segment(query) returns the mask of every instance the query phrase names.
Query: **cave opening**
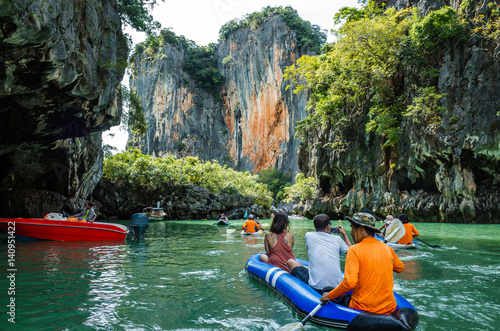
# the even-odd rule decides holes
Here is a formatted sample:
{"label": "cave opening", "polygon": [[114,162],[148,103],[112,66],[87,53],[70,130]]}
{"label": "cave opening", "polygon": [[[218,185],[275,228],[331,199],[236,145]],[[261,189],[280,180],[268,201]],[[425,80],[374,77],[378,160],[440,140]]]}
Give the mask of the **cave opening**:
{"label": "cave opening", "polygon": [[327,195],[331,193],[331,178],[327,176],[320,176],[319,181],[319,185],[321,190],[324,195]]}

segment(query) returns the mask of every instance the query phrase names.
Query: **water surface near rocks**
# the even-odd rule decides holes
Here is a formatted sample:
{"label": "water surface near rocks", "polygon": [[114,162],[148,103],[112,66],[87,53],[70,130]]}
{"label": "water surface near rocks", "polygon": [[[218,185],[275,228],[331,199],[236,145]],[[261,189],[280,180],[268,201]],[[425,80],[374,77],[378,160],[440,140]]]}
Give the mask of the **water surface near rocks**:
{"label": "water surface near rocks", "polygon": [[[0,241],[0,304],[3,308],[0,320],[1,330],[270,330],[275,330],[283,325],[298,321],[298,316],[272,291],[247,276],[243,266],[250,255],[263,250],[263,236],[241,236],[238,231],[228,235],[225,227],[212,226],[213,221],[164,221],[151,223],[143,242],[52,242],[48,241],[30,242],[16,241],[15,324],[9,323],[6,308],[10,301],[7,258],[8,250],[6,239]],[[444,247],[436,250],[423,244],[420,250],[397,251],[406,268],[404,273],[395,275],[395,289],[415,306],[420,316],[419,330],[496,330],[500,321],[500,225],[414,223],[426,242]],[[310,220],[292,220],[291,232],[295,234],[295,253],[297,257],[307,258],[303,234],[314,229]],[[327,328],[307,323],[305,330],[327,330]],[[230,228],[240,228],[243,221],[232,221]],[[347,222],[333,221],[334,225],[341,224],[349,229]]]}

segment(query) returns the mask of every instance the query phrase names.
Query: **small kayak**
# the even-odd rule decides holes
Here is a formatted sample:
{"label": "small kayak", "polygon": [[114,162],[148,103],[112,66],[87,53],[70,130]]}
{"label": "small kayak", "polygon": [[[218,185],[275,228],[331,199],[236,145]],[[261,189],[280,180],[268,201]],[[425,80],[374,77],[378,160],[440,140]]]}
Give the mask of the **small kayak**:
{"label": "small kayak", "polygon": [[230,225],[230,222],[228,221],[220,221],[213,223],[213,225],[221,226],[225,226]]}
{"label": "small kayak", "polygon": [[258,235],[260,234],[260,230],[256,232],[247,232],[243,230],[242,232],[241,230],[241,235],[248,235],[246,236],[253,235]]}
{"label": "small kayak", "polygon": [[[388,244],[391,248],[396,249],[412,249],[421,248],[421,246],[417,241],[413,240],[412,244],[407,245],[389,242],[385,243]],[[384,238],[378,235],[375,235],[375,238],[380,241],[384,241]]]}
{"label": "small kayak", "polygon": [[[310,320],[314,323],[321,325],[339,329],[356,330],[411,330],[415,328],[418,323],[418,314],[415,309],[408,301],[398,294],[394,293],[397,304],[397,308],[395,312],[389,315],[383,315],[370,313],[361,311],[330,302],[321,308]],[[273,290],[286,301],[289,306],[303,318],[311,312],[320,302],[321,295],[308,285],[297,278],[279,268],[269,264],[261,262],[258,253],[248,259],[245,267],[246,271],[250,278],[257,280]],[[308,266],[308,261],[297,259],[303,265]]]}

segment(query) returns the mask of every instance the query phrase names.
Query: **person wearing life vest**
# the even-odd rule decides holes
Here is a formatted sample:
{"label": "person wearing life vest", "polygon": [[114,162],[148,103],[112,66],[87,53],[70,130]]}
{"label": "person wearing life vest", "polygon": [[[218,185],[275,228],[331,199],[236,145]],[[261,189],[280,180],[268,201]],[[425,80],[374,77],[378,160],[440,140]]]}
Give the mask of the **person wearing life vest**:
{"label": "person wearing life vest", "polygon": [[85,205],[81,212],[71,216],[72,217],[77,217],[78,221],[82,221],[84,220],[87,222],[93,222],[93,220],[95,215],[95,211],[93,207],[93,202],[91,201],[86,201]]}
{"label": "person wearing life vest", "polygon": [[[337,303],[355,309],[378,314],[392,314],[398,306],[393,292],[394,282],[393,272],[400,273],[404,271],[404,265],[390,246],[374,238],[374,233],[381,233],[375,226],[375,219],[372,215],[365,213],[356,213],[352,218],[346,217],[351,224],[351,234],[356,244],[349,248],[346,256],[344,278],[340,284],[330,292],[323,294],[321,301],[327,301],[332,300]],[[346,294],[352,290],[352,295]]]}
{"label": "person wearing life vest", "polygon": [[247,221],[243,224],[242,228],[245,232],[250,233],[254,233],[261,229],[261,227],[254,219],[254,215],[252,214],[251,213],[248,217]]}

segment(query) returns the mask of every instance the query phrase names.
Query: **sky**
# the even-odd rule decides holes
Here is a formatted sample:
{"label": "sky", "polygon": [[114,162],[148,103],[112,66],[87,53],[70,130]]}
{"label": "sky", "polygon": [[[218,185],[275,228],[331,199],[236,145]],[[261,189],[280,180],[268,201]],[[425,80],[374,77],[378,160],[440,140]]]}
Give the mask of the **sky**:
{"label": "sky", "polygon": [[[171,28],[176,35],[183,35],[200,46],[216,43],[218,39],[218,32],[222,25],[233,19],[241,19],[246,15],[260,10],[267,6],[279,6],[283,7],[290,6],[296,10],[301,18],[321,27],[327,34],[327,42],[333,42],[333,37],[330,31],[333,27],[333,16],[343,7],[359,7],[358,0],[235,0],[166,0],[162,2],[158,0],[158,3],[151,12],[155,20],[161,23],[162,28]],[[118,125],[103,133],[103,143],[116,147],[119,153],[124,150],[128,136],[127,132]],[[146,39],[145,34],[137,32],[126,26],[125,32],[131,35],[134,44],[140,43]],[[128,85],[128,75],[125,75],[123,84]]]}

